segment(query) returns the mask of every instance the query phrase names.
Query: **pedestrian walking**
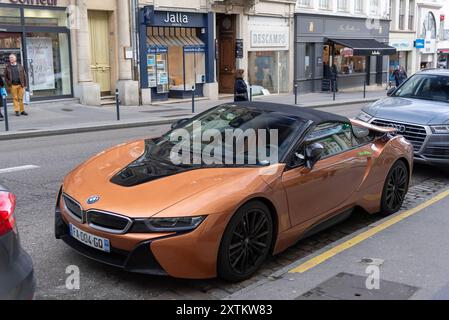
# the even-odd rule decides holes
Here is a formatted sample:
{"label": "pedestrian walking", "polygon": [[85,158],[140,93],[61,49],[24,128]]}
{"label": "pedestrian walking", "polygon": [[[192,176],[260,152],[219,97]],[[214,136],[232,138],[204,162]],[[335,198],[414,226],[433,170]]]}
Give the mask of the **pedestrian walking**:
{"label": "pedestrian walking", "polygon": [[236,76],[234,90],[234,100],[235,102],[242,101],[249,101],[248,88],[247,84],[244,80],[244,70],[241,69],[236,71]]}
{"label": "pedestrian walking", "polygon": [[6,67],[4,76],[6,84],[10,89],[13,99],[14,109],[16,116],[29,116],[25,111],[24,104],[24,99],[25,91],[28,86],[28,82],[25,70],[21,64],[17,62],[17,57],[14,53],[9,56],[9,62]]}
{"label": "pedestrian walking", "polygon": [[399,71],[398,77],[399,79],[399,85],[400,85],[405,82],[408,78],[406,71],[404,67],[405,66],[400,66]]}

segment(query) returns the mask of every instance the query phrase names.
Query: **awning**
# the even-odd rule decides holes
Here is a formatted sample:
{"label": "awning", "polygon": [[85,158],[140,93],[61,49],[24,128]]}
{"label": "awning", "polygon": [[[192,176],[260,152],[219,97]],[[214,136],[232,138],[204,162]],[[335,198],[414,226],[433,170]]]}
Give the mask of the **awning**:
{"label": "awning", "polygon": [[380,56],[396,54],[397,49],[388,45],[380,42],[373,39],[329,39],[329,41],[349,48],[353,49],[353,56]]}

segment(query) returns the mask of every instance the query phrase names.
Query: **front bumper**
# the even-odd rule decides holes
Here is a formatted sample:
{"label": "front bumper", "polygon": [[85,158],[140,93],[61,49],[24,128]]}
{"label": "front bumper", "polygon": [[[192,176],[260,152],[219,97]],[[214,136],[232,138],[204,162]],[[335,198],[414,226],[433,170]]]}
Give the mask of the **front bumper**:
{"label": "front bumper", "polygon": [[57,239],[61,239],[68,245],[82,255],[90,259],[109,265],[122,269],[129,272],[151,275],[166,276],[168,275],[155,258],[151,250],[151,246],[152,240],[139,243],[132,251],[127,251],[112,247],[110,253],[103,252],[87,246],[73,238],[69,233],[69,227],[62,217],[62,214],[59,209],[56,209],[55,218],[55,234]]}
{"label": "front bumper", "polygon": [[415,153],[415,161],[418,163],[422,163],[427,164],[449,166],[449,135],[432,134],[428,136],[422,148],[419,152]]}

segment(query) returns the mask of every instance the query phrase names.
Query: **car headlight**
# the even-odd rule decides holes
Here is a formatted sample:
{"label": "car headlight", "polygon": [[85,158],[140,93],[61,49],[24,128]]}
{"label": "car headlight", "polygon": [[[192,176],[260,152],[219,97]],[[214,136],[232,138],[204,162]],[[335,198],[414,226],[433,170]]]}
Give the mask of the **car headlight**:
{"label": "car headlight", "polygon": [[198,216],[196,217],[190,217],[168,218],[160,218],[140,219],[136,219],[133,224],[129,232],[132,233],[140,233],[163,232],[187,232],[192,231],[199,227],[201,223],[205,220],[206,216]]}
{"label": "car headlight", "polygon": [[432,126],[431,128],[433,132],[433,133],[438,134],[449,134],[449,125],[440,125],[436,126]]}
{"label": "car headlight", "polygon": [[358,119],[364,122],[368,122],[374,117],[369,114],[363,111],[361,111],[357,117],[357,119]]}

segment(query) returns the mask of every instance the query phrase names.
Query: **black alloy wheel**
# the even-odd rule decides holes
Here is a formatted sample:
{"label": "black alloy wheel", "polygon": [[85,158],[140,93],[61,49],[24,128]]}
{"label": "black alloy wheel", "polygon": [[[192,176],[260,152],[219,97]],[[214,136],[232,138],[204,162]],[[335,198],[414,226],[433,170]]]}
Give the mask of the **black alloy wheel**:
{"label": "black alloy wheel", "polygon": [[381,210],[382,214],[386,215],[390,215],[395,213],[399,211],[402,206],[408,191],[409,185],[409,171],[407,167],[403,161],[397,161],[393,166],[388,175],[386,180],[382,197]]}
{"label": "black alloy wheel", "polygon": [[255,201],[244,205],[235,215],[231,220],[224,234],[220,249],[218,260],[218,271],[219,277],[227,281],[236,282],[242,281],[252,276],[261,266],[267,258],[271,251],[271,247],[273,239],[273,221],[269,210],[265,204]]}

